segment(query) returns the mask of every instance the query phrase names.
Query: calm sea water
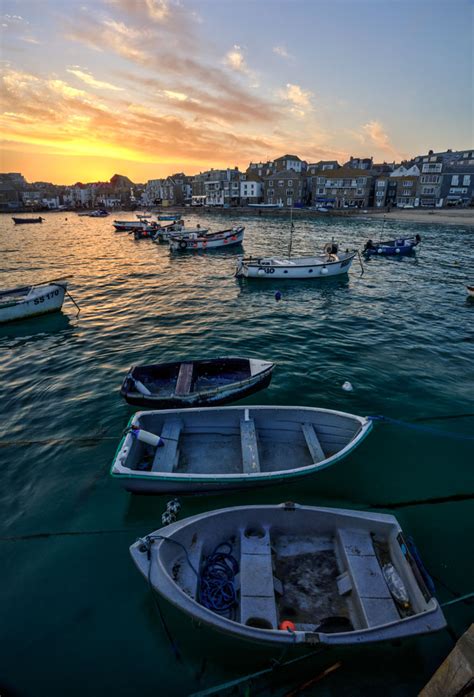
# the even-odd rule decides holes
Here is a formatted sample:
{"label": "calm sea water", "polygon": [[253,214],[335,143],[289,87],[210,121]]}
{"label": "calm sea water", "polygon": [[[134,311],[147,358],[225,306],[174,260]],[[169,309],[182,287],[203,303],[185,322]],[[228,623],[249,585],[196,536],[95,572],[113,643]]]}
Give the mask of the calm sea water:
{"label": "calm sea water", "polygon": [[[387,222],[384,235],[422,234],[423,241],[415,258],[370,260],[362,276],[357,261],[346,278],[316,282],[237,281],[233,276],[238,250],[170,256],[168,249],[113,230],[111,219],[78,218],[74,213],[50,213],[42,225],[15,227],[9,216],[0,217],[1,288],[67,276],[81,315],[67,299],[61,313],[0,327],[0,402],[2,409],[0,513],[2,600],[0,682],[23,696],[185,695],[253,670],[259,652],[250,657],[167,609],[171,630],[185,657],[181,666],[172,655],[147,587],[129,559],[128,546],[139,536],[159,527],[166,498],[134,497],[123,491],[108,473],[116,445],[132,411],[117,394],[124,372],[135,363],[229,354],[268,358],[277,364],[270,388],[246,400],[250,403],[323,406],[361,414],[382,414],[400,419],[473,413],[474,302],[467,301],[463,283],[472,282],[473,229]],[[395,512],[406,532],[414,536],[427,567],[436,578],[440,601],[474,590],[473,550],[474,500],[415,503],[474,493],[474,443],[442,434],[473,435],[473,418],[429,422],[437,434],[380,424],[353,455],[308,482],[242,494],[182,499],[182,516],[223,506],[284,500]],[[342,659],[342,668],[318,685],[318,695],[415,695],[453,645],[447,631],[402,645],[329,652],[313,663],[314,671]],[[311,253],[333,237],[344,247],[361,247],[368,237],[379,237],[381,220],[297,220],[293,253]],[[286,253],[289,239],[288,219],[245,217],[245,253]],[[445,611],[457,636],[474,620],[474,605],[459,604]],[[190,216],[190,220],[219,229],[237,221],[221,216]],[[75,438],[103,435],[105,439],[83,446]],[[354,385],[353,393],[340,389],[346,379]],[[64,439],[60,444],[27,442]]]}

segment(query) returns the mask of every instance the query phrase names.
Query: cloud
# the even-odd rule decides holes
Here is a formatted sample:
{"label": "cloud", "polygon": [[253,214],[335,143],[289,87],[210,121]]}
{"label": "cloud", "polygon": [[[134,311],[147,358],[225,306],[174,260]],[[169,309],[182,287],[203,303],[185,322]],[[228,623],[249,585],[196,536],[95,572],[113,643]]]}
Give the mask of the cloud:
{"label": "cloud", "polygon": [[288,59],[292,58],[292,57],[288,52],[285,46],[276,46],[271,50],[277,55],[278,55],[283,58]]}
{"label": "cloud", "polygon": [[302,117],[305,116],[307,110],[311,110],[312,108],[311,100],[313,96],[312,92],[308,90],[304,90],[298,85],[288,83],[284,89],[279,90],[277,94],[279,98],[287,102],[291,105],[291,112],[298,116]]}
{"label": "cloud", "polygon": [[102,81],[95,79],[92,75],[81,70],[76,68],[68,68],[67,72],[73,75],[88,85],[95,88],[116,91],[123,91],[124,88],[118,87],[108,82]]}
{"label": "cloud", "polygon": [[245,73],[248,70],[245,61],[241,48],[237,45],[233,45],[235,46],[226,54],[224,62],[230,67],[237,71]]}
{"label": "cloud", "polygon": [[361,127],[362,133],[359,138],[362,143],[365,144],[374,146],[384,153],[392,155],[399,159],[401,158],[400,154],[395,147],[390,141],[389,135],[386,132],[383,125],[378,120],[371,120]]}

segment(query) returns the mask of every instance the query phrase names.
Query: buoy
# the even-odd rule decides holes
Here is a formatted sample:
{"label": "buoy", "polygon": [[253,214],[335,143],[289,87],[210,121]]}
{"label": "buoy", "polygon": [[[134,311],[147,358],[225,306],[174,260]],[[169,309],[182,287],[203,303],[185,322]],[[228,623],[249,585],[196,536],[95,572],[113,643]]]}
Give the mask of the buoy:
{"label": "buoy", "polygon": [[342,386],[342,389],[345,391],[353,391],[353,387],[351,383],[349,381],[345,381]]}
{"label": "buoy", "polygon": [[277,302],[281,300],[282,296],[282,294],[278,289],[275,293],[275,299]]}
{"label": "buoy", "polygon": [[296,626],[293,622],[288,620],[283,620],[279,625],[279,630],[287,631],[288,630],[292,631],[296,631]]}
{"label": "buoy", "polygon": [[131,434],[138,440],[153,446],[158,447],[164,445],[164,441],[158,436],[154,434],[135,426],[132,426]]}

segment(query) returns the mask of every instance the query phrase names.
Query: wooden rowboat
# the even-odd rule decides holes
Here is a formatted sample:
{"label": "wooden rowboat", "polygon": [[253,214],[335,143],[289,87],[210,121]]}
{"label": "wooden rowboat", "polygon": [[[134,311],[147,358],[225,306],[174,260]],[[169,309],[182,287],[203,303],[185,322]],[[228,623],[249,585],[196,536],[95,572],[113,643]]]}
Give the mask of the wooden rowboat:
{"label": "wooden rowboat", "polygon": [[62,280],[55,282],[51,281],[47,283],[38,285],[33,285],[0,291],[0,324],[17,320],[21,320],[40,315],[60,310],[62,306],[67,287],[67,281]]}
{"label": "wooden rowboat", "polygon": [[286,504],[243,506],[205,512],[162,528],[137,541],[130,549],[133,560],[147,582],[165,599],[199,624],[204,624],[235,639],[265,646],[306,648],[311,645],[355,645],[404,638],[438,631],[446,626],[444,615],[432,593],[432,584],[414,548],[407,544],[396,518],[390,515]]}
{"label": "wooden rowboat", "polygon": [[128,403],[136,406],[167,409],[181,407],[210,406],[240,399],[268,386],[271,380],[274,363],[255,359],[228,357],[203,360],[145,365],[132,367],[124,379],[121,389],[121,394]]}
{"label": "wooden rowboat", "polygon": [[12,221],[13,220],[15,224],[33,224],[42,223],[45,219],[40,216],[41,217],[31,218],[24,218],[12,217]]}
{"label": "wooden rowboat", "polygon": [[364,417],[320,408],[265,406],[237,407],[225,407],[139,412],[130,420],[127,430],[118,447],[111,469],[111,475],[119,480],[127,490],[139,493],[156,493],[175,492],[190,493],[242,489],[281,483],[318,473],[348,455],[365,437],[371,429],[373,423]]}

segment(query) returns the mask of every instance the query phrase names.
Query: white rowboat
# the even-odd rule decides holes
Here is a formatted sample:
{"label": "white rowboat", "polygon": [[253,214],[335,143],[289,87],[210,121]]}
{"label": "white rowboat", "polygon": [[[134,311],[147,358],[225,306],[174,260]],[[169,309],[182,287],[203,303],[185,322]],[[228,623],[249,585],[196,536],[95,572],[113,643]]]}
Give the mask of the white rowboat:
{"label": "white rowboat", "polygon": [[344,274],[348,272],[356,253],[347,251],[342,253],[325,253],[314,256],[283,258],[276,257],[246,258],[242,257],[238,262],[236,272],[237,277],[269,279],[319,279]]}
{"label": "white rowboat", "polygon": [[226,230],[215,232],[208,232],[202,235],[202,231],[188,234],[178,233],[169,237],[170,251],[186,251],[203,250],[228,247],[242,243],[244,235],[245,227],[241,226]]}
{"label": "white rowboat", "polygon": [[32,317],[60,310],[62,306],[67,287],[67,282],[62,280],[55,282],[50,282],[45,284],[22,287],[8,290],[0,291],[0,324]]}

